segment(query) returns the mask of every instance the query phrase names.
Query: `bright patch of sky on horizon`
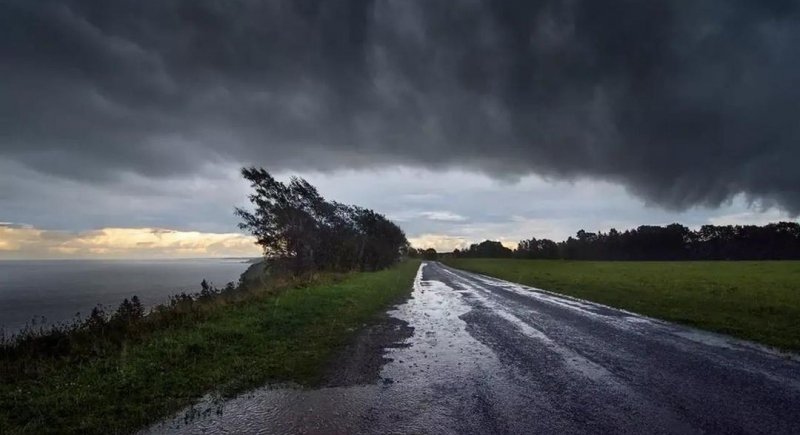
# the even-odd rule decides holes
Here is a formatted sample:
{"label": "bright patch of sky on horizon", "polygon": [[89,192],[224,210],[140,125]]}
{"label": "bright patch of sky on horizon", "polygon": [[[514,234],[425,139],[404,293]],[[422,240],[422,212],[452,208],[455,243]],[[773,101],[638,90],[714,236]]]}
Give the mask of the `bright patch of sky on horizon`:
{"label": "bright patch of sky on horizon", "polygon": [[[279,179],[287,180],[290,175],[300,175],[316,185],[325,197],[342,202],[359,204],[379,211],[397,222],[405,231],[413,246],[448,251],[486,239],[498,240],[513,248],[520,239],[534,237],[562,240],[581,229],[589,231],[630,228],[643,224],[659,225],[679,222],[694,228],[704,224],[762,224],[792,218],[775,208],[761,209],[739,197],[718,209],[697,207],[684,211],[672,211],[656,206],[648,206],[618,185],[594,180],[554,181],[531,175],[515,180],[499,180],[483,175],[458,170],[436,171],[400,167],[391,169],[277,174]],[[249,257],[261,254],[252,237],[239,233],[232,207],[245,205],[249,186],[238,177],[237,167],[228,164],[213,176],[170,180],[160,189],[152,189],[157,183],[145,178],[131,177],[125,189],[114,186],[107,189],[68,183],[51,184],[47,201],[21,204],[36,219],[0,223],[0,259],[35,258],[132,258]],[[62,212],[57,214],[49,213],[53,206]]]}
{"label": "bright patch of sky on horizon", "polygon": [[119,3],[96,0],[0,1],[0,218],[0,258],[237,256],[256,251],[238,231],[232,209],[247,204],[248,187],[237,174],[241,165],[263,166],[274,173],[305,175],[329,199],[370,207],[398,221],[414,245],[448,250],[485,239],[498,239],[511,247],[521,238],[544,237],[561,240],[581,229],[592,231],[678,222],[694,228],[707,223],[760,223],[797,218],[800,213],[800,125],[797,121],[800,15],[798,2],[662,1],[657,2],[537,1],[326,1],[169,0]]}

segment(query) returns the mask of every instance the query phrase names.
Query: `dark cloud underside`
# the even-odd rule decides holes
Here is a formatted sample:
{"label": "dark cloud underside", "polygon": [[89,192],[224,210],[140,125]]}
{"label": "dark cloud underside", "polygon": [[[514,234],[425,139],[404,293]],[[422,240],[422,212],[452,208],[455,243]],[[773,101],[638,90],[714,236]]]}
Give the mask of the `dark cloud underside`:
{"label": "dark cloud underside", "polygon": [[505,177],[533,172],[556,177],[595,177],[619,182],[647,200],[676,209],[698,204],[716,205],[740,192],[766,203],[775,202],[796,215],[800,210],[800,86],[800,22],[795,1],[434,1],[152,1],[56,1],[0,0],[0,154],[44,173],[103,182],[123,170],[150,176],[191,174],[204,164],[222,161],[262,164],[274,169],[330,169],[400,164],[470,168]]}

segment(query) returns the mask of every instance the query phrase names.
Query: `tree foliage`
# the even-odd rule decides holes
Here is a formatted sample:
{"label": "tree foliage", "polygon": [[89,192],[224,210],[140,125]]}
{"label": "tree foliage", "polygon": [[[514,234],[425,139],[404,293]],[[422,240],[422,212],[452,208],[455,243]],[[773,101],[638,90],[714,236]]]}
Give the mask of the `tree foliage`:
{"label": "tree foliage", "polygon": [[696,231],[679,224],[673,224],[665,226],[642,226],[621,232],[613,228],[606,233],[594,233],[581,230],[564,241],[558,242],[548,239],[536,239],[521,240],[513,251],[505,247],[498,241],[487,240],[462,250],[456,249],[451,253],[455,257],[496,258],[556,259],[583,260],[777,260],[800,259],[800,224],[793,222],[781,222],[760,226],[749,225],[725,226],[705,225]]}
{"label": "tree foliage", "polygon": [[242,220],[239,226],[253,234],[267,257],[275,263],[284,265],[294,273],[318,270],[378,270],[393,264],[410,249],[404,232],[394,223],[382,215],[371,210],[356,206],[327,201],[319,193],[315,187],[302,178],[294,177],[286,184],[276,181],[264,168],[242,168],[242,176],[249,181],[254,191],[249,197],[255,211],[237,208],[235,212]]}
{"label": "tree foliage", "polygon": [[426,260],[434,261],[438,259],[438,254],[436,250],[432,248],[428,248],[422,251],[422,257],[425,261]]}
{"label": "tree foliage", "polygon": [[459,251],[457,250],[453,252],[453,255],[457,257],[486,258],[508,258],[513,255],[513,251],[510,249],[504,246],[498,241],[485,240],[483,242],[470,245],[469,247]]}
{"label": "tree foliage", "polygon": [[643,226],[622,232],[612,229],[608,232],[591,233],[581,230],[573,237],[558,243],[551,240],[534,238],[520,241],[514,255],[521,258],[596,260],[761,260],[800,259],[800,225],[793,222],[782,222],[759,226],[725,226],[705,225],[695,231],[677,223],[665,226]]}

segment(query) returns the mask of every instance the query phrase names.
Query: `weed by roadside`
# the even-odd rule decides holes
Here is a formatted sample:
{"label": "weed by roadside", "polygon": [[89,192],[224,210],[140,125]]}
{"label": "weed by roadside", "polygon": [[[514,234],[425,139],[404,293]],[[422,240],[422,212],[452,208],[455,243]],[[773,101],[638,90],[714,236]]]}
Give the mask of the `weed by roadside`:
{"label": "weed by roadside", "polygon": [[[399,298],[409,293],[419,262],[409,261],[380,272],[311,275],[298,278],[270,278],[268,286],[253,286],[220,292],[212,297],[176,297],[174,301],[124,326],[119,326],[121,316],[102,316],[102,333],[87,338],[90,344],[70,347],[68,351],[54,351],[60,346],[46,345],[46,357],[20,354],[13,358],[3,355],[4,382],[0,386],[0,433],[129,433],[185,407],[205,394],[231,395],[271,381],[310,384],[319,379],[329,358],[358,328]],[[130,300],[123,311],[135,317],[136,308]],[[78,335],[88,333],[88,326],[83,324],[75,330]],[[23,367],[28,362],[33,368]]]}

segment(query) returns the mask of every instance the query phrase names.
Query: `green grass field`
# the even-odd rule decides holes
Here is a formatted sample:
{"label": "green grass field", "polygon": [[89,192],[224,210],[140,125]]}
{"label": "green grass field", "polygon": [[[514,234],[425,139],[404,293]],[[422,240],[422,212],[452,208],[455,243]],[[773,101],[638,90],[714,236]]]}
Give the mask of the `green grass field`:
{"label": "green grass field", "polygon": [[319,380],[326,363],[337,348],[346,342],[356,329],[394,302],[409,294],[419,261],[407,261],[389,270],[371,273],[356,273],[335,279],[323,277],[316,284],[282,291],[257,293],[247,300],[216,308],[205,321],[186,327],[159,331],[142,342],[133,344],[118,354],[77,364],[62,365],[36,378],[7,383],[0,386],[0,433],[124,433],[131,432],[181,409],[206,393],[229,395],[271,382],[293,381],[302,384],[313,384]]}
{"label": "green grass field", "polygon": [[444,262],[454,267],[605,304],[650,316],[677,322],[750,340],[787,350],[800,351],[800,261],[730,262],[610,262],[546,260],[486,259],[449,259]]}

